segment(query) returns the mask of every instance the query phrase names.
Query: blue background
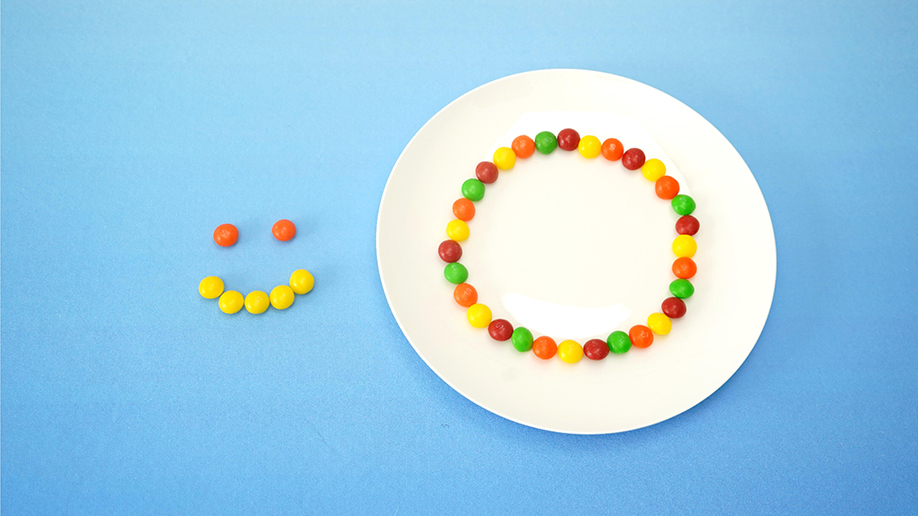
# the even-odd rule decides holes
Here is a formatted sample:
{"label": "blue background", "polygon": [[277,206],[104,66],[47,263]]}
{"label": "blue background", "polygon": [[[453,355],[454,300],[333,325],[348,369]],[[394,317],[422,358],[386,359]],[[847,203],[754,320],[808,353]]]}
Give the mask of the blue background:
{"label": "blue background", "polygon": [[[915,207],[918,118],[918,8],[914,2],[706,2],[447,4],[176,2],[2,2],[2,448],[3,514],[559,513],[918,513],[918,353],[916,349],[918,224]],[[416,356],[391,316],[379,282],[374,250],[377,208],[388,173],[411,136],[441,107],[476,86],[513,73],[544,68],[587,68],[630,77],[670,93],[703,115],[731,141],[754,172],[769,205],[777,238],[778,274],[773,308],[761,339],[744,365],[724,387],[692,410],[653,427],[611,436],[569,436],[531,429],[490,414],[453,391]],[[269,289],[303,266],[316,274],[317,287],[287,311],[227,316],[195,291],[200,278],[216,273],[234,290]],[[217,248],[210,233],[224,221],[236,224],[242,234],[235,248]],[[286,245],[272,239],[269,228],[280,217],[295,220],[300,234]]]}

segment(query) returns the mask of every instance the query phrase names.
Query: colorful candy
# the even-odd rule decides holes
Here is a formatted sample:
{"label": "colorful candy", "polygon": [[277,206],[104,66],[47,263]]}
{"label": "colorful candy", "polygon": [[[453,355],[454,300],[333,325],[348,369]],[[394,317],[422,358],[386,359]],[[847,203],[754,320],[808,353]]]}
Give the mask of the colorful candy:
{"label": "colorful candy", "polygon": [[669,334],[672,328],[672,323],[668,316],[662,313],[654,313],[648,316],[647,325],[651,330],[654,333],[658,335],[665,335]]}
{"label": "colorful candy", "polygon": [[557,352],[558,346],[552,338],[545,336],[541,336],[533,341],[532,348],[533,353],[539,358],[545,360],[551,359]]}
{"label": "colorful candy", "polygon": [[575,363],[580,361],[584,355],[584,351],[580,344],[572,340],[564,340],[558,345],[557,352],[558,355],[561,360],[567,363]]}
{"label": "colorful candy", "polygon": [[280,285],[271,290],[270,297],[270,304],[276,309],[282,310],[290,307],[293,303],[295,299],[295,294],[292,288],[287,285]]}
{"label": "colorful candy", "polygon": [[559,132],[557,138],[559,147],[563,150],[572,151],[577,149],[580,141],[580,135],[576,130],[568,128]]}
{"label": "colorful candy", "polygon": [[485,192],[484,184],[478,179],[468,179],[462,184],[461,190],[462,196],[471,201],[477,202],[483,199]]}
{"label": "colorful candy", "polygon": [[488,327],[492,319],[492,314],[490,308],[483,304],[477,303],[467,309],[467,319],[472,326],[476,328],[484,328]]}
{"label": "colorful candy", "polygon": [[292,221],[285,219],[281,219],[274,224],[272,228],[272,233],[277,240],[282,241],[290,241],[296,234],[296,227]]}
{"label": "colorful candy", "polygon": [[539,133],[538,133],[534,141],[536,150],[545,155],[549,154],[555,150],[558,146],[558,141],[554,134],[548,131],[544,131]]}
{"label": "colorful candy", "polygon": [[675,196],[671,201],[672,208],[678,215],[689,215],[696,209],[696,205],[692,197],[680,194]]}
{"label": "colorful candy", "polygon": [[517,327],[513,332],[511,336],[511,343],[516,350],[520,352],[527,352],[532,349],[534,340],[531,332],[526,327]]}
{"label": "colorful candy", "polygon": [[265,312],[270,305],[269,297],[268,294],[262,291],[253,291],[245,296],[244,305],[248,312],[257,315]]}
{"label": "colorful candy", "polygon": [[468,222],[473,219],[475,214],[475,207],[473,202],[463,197],[463,198],[458,199],[453,203],[452,210],[457,219]]}
{"label": "colorful candy", "polygon": [[456,241],[464,241],[469,237],[470,231],[468,226],[465,221],[454,219],[447,224],[446,233],[449,239]]}
{"label": "colorful candy", "polygon": [[456,241],[449,239],[444,241],[439,245],[438,250],[439,257],[445,262],[450,263],[456,262],[462,257],[462,248]]}
{"label": "colorful candy", "polygon": [[685,279],[677,279],[672,282],[671,283],[669,288],[672,295],[680,299],[685,299],[691,297],[694,293],[694,287],[691,282]]}
{"label": "colorful candy", "polygon": [[622,331],[613,331],[608,337],[606,341],[609,351],[616,354],[621,354],[625,353],[631,349],[632,343],[629,334]]}
{"label": "colorful candy", "polygon": [[677,220],[675,227],[677,233],[687,235],[693,236],[700,230],[700,224],[698,220],[691,215],[684,215]]}
{"label": "colorful candy", "polygon": [[488,332],[492,339],[499,341],[506,341],[510,339],[514,331],[512,324],[508,321],[504,319],[495,319],[488,325]]}
{"label": "colorful candy", "polygon": [[580,139],[578,146],[578,151],[584,158],[591,159],[595,158],[601,154],[601,144],[598,138],[589,134]]}
{"label": "colorful candy", "polygon": [[531,156],[534,152],[536,148],[534,141],[526,135],[521,135],[513,140],[511,147],[517,157],[525,159]]}
{"label": "colorful candy", "polygon": [[516,162],[517,157],[515,153],[511,148],[505,147],[500,147],[493,153],[493,161],[497,168],[501,170],[509,170],[513,168]]}
{"label": "colorful candy", "polygon": [[686,305],[682,300],[676,297],[671,297],[664,300],[661,305],[661,309],[664,314],[671,319],[675,319],[683,317],[686,312]]}
{"label": "colorful candy", "polygon": [[606,342],[600,339],[591,339],[586,342],[583,347],[583,352],[586,357],[592,360],[602,360],[609,354],[610,350]]}
{"label": "colorful candy", "polygon": [[629,170],[636,170],[642,167],[645,161],[645,154],[640,148],[632,148],[625,151],[622,156],[622,165]]}
{"label": "colorful candy", "polygon": [[672,270],[675,276],[682,279],[688,279],[693,278],[697,271],[697,267],[695,263],[691,258],[686,257],[677,258],[673,263]]}
{"label": "colorful candy", "polygon": [[666,168],[661,160],[655,158],[645,161],[642,167],[642,174],[647,180],[655,182],[666,175]]}
{"label": "colorful candy", "polygon": [[291,274],[289,281],[290,286],[294,293],[302,295],[311,291],[314,287],[315,281],[313,275],[305,269],[299,269]]}
{"label": "colorful candy", "polygon": [[680,186],[677,180],[669,176],[664,175],[655,181],[655,194],[661,199],[670,200],[677,195],[680,190]]}
{"label": "colorful candy", "polygon": [[476,176],[482,183],[489,184],[493,183],[498,179],[499,173],[498,167],[493,162],[483,161],[478,164],[476,168]]}
{"label": "colorful candy", "polygon": [[461,306],[467,308],[477,303],[478,297],[477,290],[472,285],[465,283],[459,283],[454,290],[454,301]]}
{"label": "colorful candy", "polygon": [[624,150],[622,143],[618,139],[610,138],[604,141],[601,147],[601,152],[604,158],[610,161],[616,161],[622,158]]}
{"label": "colorful candy", "polygon": [[468,272],[465,266],[457,262],[447,264],[444,270],[444,276],[450,283],[457,284],[464,283],[468,278]]}
{"label": "colorful candy", "polygon": [[207,299],[214,299],[219,297],[224,291],[224,283],[221,278],[214,276],[208,276],[201,280],[199,284],[199,292],[201,296]]}
{"label": "colorful candy", "polygon": [[643,325],[635,325],[630,330],[628,335],[634,347],[643,348],[647,348],[652,344],[654,339],[652,330],[648,327]]}
{"label": "colorful candy", "polygon": [[220,297],[218,303],[220,310],[227,314],[234,314],[240,311],[244,304],[244,299],[241,293],[234,291],[225,291]]}
{"label": "colorful candy", "polygon": [[228,247],[233,245],[237,242],[238,236],[238,230],[233,224],[220,224],[215,230],[213,236],[215,242],[222,247]]}
{"label": "colorful candy", "polygon": [[694,256],[697,250],[697,244],[691,235],[679,235],[674,240],[672,247],[674,254],[678,257],[686,257],[690,258]]}

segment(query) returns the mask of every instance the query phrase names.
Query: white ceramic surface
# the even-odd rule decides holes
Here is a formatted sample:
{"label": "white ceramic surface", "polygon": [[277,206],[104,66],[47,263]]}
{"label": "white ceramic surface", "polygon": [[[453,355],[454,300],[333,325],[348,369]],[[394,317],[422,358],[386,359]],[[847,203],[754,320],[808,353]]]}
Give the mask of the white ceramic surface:
{"label": "white ceramic surface", "polygon": [[[543,70],[511,76],[484,85],[458,98],[429,120],[407,145],[391,173],[380,204],[377,229],[377,255],[382,284],[396,320],[419,356],[448,384],[475,403],[505,418],[540,429],[579,434],[611,433],[643,427],[668,419],[699,403],[727,381],[747,357],[761,333],[771,305],[776,277],[776,254],[773,230],[765,201],[748,167],[730,143],[706,120],[679,101],[647,85],[609,74],[579,70]],[[699,204],[694,215],[699,219],[696,294],[687,301],[688,313],[650,347],[596,362],[585,359],[576,364],[539,360],[531,353],[517,353],[509,343],[497,343],[467,323],[464,310],[452,300],[453,285],[446,282],[437,252],[463,181],[474,176],[475,166],[518,135],[567,128],[604,139],[612,136],[661,160]],[[556,339],[604,339],[610,331],[642,324],[668,294],[676,213],[653,193],[653,184],[618,163],[559,150],[546,157],[537,153],[489,185],[472,221],[462,257],[481,299],[496,315]]]}

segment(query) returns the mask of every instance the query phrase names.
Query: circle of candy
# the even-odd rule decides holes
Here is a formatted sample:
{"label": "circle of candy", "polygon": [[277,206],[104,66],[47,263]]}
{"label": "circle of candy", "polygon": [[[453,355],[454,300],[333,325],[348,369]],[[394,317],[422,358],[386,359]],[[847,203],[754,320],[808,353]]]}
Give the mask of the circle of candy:
{"label": "circle of candy", "polygon": [[[533,139],[525,135],[515,138],[510,147],[501,147],[494,152],[492,160],[479,163],[476,168],[476,177],[465,180],[461,189],[462,197],[453,204],[454,219],[447,224],[446,232],[448,237],[438,248],[439,257],[447,264],[443,274],[450,283],[455,284],[454,300],[467,310],[467,319],[474,328],[487,328],[491,338],[497,341],[510,341],[518,352],[531,352],[545,360],[557,356],[566,363],[576,363],[585,356],[592,360],[601,360],[610,354],[624,354],[633,347],[647,348],[654,342],[654,335],[667,335],[672,329],[672,320],[680,318],[686,314],[685,300],[693,295],[694,287],[689,280],[696,274],[697,268],[692,258],[698,249],[693,237],[701,226],[693,215],[696,205],[693,198],[679,193],[680,187],[676,179],[666,175],[666,166],[658,159],[647,159],[640,148],[625,149],[619,140],[611,137],[602,142],[594,135],[580,137],[576,130],[567,128],[555,135],[548,131],[541,132]],[[676,278],[669,286],[671,295],[662,302],[661,311],[648,315],[647,325],[635,325],[626,332],[619,330],[611,332],[605,340],[590,339],[583,345],[567,338],[558,344],[549,336],[534,337],[529,329],[520,326],[515,328],[506,319],[493,319],[490,307],[478,302],[476,289],[468,283],[469,271],[457,261],[463,256],[460,243],[470,236],[469,222],[475,215],[474,203],[484,199],[486,185],[496,182],[500,171],[513,169],[518,159],[525,159],[537,152],[547,155],[558,148],[568,151],[578,150],[584,158],[593,159],[601,155],[608,161],[621,161],[625,169],[632,170],[641,169],[642,175],[654,184],[654,192],[660,199],[669,201],[674,212],[680,216],[675,226],[677,234],[672,246],[676,259],[671,269]]]}

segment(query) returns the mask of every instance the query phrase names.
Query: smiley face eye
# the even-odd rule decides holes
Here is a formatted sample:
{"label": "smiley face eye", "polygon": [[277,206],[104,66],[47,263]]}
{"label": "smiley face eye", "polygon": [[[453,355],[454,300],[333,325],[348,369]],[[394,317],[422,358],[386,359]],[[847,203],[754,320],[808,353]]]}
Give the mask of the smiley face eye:
{"label": "smiley face eye", "polygon": [[238,238],[238,230],[233,224],[220,224],[215,230],[213,236],[215,242],[222,247],[229,247],[235,244]]}

